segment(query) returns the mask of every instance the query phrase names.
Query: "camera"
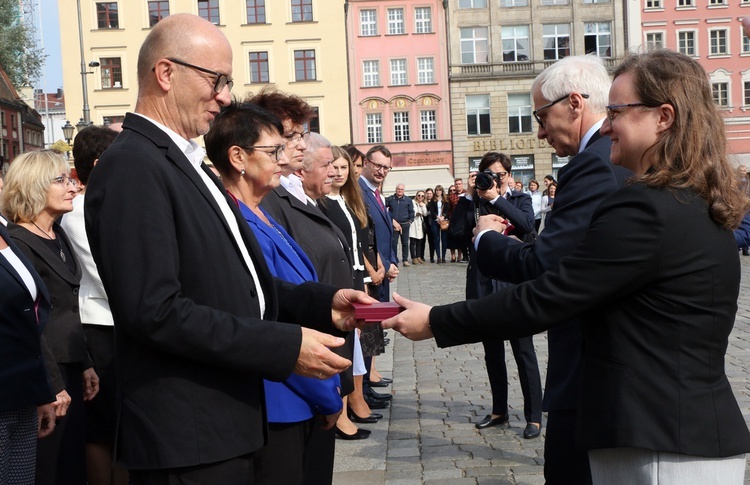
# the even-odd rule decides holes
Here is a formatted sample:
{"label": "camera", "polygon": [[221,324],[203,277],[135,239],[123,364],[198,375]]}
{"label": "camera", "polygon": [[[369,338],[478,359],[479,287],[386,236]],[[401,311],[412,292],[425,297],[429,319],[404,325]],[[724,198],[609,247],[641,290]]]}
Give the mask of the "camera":
{"label": "camera", "polygon": [[500,184],[499,177],[493,172],[489,169],[485,169],[482,173],[477,174],[475,181],[475,185],[477,189],[485,191],[493,187],[493,182],[497,183],[498,187]]}

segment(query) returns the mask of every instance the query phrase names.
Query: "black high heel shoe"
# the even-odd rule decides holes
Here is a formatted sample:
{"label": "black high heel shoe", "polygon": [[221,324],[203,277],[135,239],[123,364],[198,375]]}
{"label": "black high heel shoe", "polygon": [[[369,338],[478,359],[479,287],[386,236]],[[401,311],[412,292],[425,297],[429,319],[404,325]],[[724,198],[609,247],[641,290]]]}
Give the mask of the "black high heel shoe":
{"label": "black high heel shoe", "polygon": [[350,435],[343,432],[337,427],[335,427],[335,434],[342,439],[347,440],[358,440],[370,438],[369,437],[372,431],[368,430],[359,428],[356,433]]}
{"label": "black high heel shoe", "polygon": [[362,424],[373,424],[378,422],[382,418],[382,414],[378,414],[374,413],[367,417],[361,417],[355,414],[353,410],[348,409],[348,416],[351,421],[355,423]]}

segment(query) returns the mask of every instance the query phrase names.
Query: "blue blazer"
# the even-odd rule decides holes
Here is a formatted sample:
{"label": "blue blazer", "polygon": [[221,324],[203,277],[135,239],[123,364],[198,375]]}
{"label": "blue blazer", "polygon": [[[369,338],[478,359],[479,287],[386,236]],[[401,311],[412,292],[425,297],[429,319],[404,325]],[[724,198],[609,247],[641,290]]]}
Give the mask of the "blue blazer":
{"label": "blue blazer", "polygon": [[[325,380],[303,377],[292,373],[284,382],[264,381],[266,405],[269,423],[290,423],[308,420],[317,414],[327,415],[335,413],[342,409],[343,404],[339,390],[340,380],[339,374]],[[317,276],[311,262],[304,252],[284,228],[275,221],[267,212],[262,210],[274,228],[268,226],[242,202],[238,201],[240,210],[256,237],[272,275],[285,281],[298,284],[308,281],[318,281]]]}
{"label": "blue blazer", "polygon": [[[0,394],[0,411],[11,411],[53,402],[54,398],[49,385],[42,355],[41,335],[48,320],[50,309],[50,297],[44,284],[37,272],[21,250],[12,241],[4,225],[0,223],[0,235],[30,272],[37,287],[38,295],[35,303],[21,278],[14,268],[4,257],[0,257],[0,332],[0,386],[7,391]],[[50,358],[49,354],[45,352],[45,359]],[[36,301],[38,305],[35,315]]]}

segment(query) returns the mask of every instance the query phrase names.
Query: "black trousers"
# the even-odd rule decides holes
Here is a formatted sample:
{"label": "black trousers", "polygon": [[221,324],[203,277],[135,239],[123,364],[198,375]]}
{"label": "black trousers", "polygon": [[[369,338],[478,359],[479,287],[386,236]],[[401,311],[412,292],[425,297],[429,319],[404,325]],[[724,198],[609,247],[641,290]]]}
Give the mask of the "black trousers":
{"label": "black trousers", "polygon": [[303,482],[305,460],[310,442],[309,438],[315,417],[306,421],[291,423],[268,423],[269,432],[267,445],[254,454],[255,485],[273,485],[282,484],[299,485]]}
{"label": "black trousers", "polygon": [[[509,340],[518,369],[519,379],[524,400],[524,415],[527,422],[542,423],[542,390],[540,373],[533,343],[533,337],[522,338]],[[499,415],[506,414],[508,410],[508,380],[505,359],[505,350],[504,341],[500,340],[482,342],[485,350],[485,360],[493,398],[493,414]]]}
{"label": "black trousers", "polygon": [[159,470],[129,470],[129,477],[131,485],[209,485],[218,484],[253,485],[254,472],[253,467],[253,453],[221,462],[203,465]]}
{"label": "black trousers", "polygon": [[576,449],[575,432],[577,414],[575,410],[562,410],[558,411],[548,411],[544,456],[545,460],[544,473],[546,485],[592,485],[591,474],[587,452]]}
{"label": "black trousers", "polygon": [[305,459],[305,464],[304,477],[302,483],[305,485],[331,485],[333,478],[333,473],[335,449],[335,433],[334,429],[326,430],[322,429],[323,420],[320,416],[316,416],[313,420],[312,429],[307,446],[307,453]]}

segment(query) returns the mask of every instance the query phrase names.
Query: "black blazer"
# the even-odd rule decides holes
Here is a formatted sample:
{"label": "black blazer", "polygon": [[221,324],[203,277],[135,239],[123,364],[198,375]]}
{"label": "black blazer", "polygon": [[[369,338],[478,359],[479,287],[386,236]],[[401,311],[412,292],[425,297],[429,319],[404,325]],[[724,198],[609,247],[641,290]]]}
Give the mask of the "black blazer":
{"label": "black blazer", "polygon": [[[622,185],[633,174],[629,170],[613,166],[610,161],[610,136],[601,136],[598,131],[590,140],[585,150],[572,158],[566,166],[560,169],[557,193],[549,222],[533,244],[524,244],[496,233],[488,232],[481,237],[477,255],[477,265],[485,275],[506,281],[517,283],[536,278],[546,271],[556,267],[560,259],[572,253],[583,238],[596,208]],[[548,332],[548,346],[549,352],[543,406],[544,411],[576,409],[579,390],[581,366],[582,340],[579,321],[575,318],[564,325],[559,325]]]}
{"label": "black blazer", "polygon": [[[345,236],[337,226],[317,207],[303,203],[283,187],[279,186],[270,192],[263,198],[261,205],[277,222],[283,226],[312,262],[320,282],[342,288],[356,288],[350,248]],[[352,369],[350,368],[340,374],[342,395],[349,395],[354,389],[354,385]],[[346,345],[331,350],[349,360],[353,359],[354,332],[348,336]]]}
{"label": "black blazer", "polygon": [[36,235],[18,224],[9,223],[8,230],[11,237],[30,260],[44,282],[49,292],[51,308],[49,322],[44,331],[44,338],[55,359],[54,363],[81,363],[83,371],[94,366],[88,354],[86,339],[80,319],[78,293],[81,274],[81,266],[64,231],[56,221],[53,227],[56,235],[71,249],[76,269],[75,273],[71,272],[67,264],[61,260],[58,253],[54,252]]}
{"label": "black blazer", "polygon": [[[314,283],[295,286],[272,278],[254,235],[232,200],[227,199],[259,277],[266,302],[265,319],[260,318],[257,289],[218,205],[198,173],[168,135],[143,117],[127,114],[121,134],[102,155],[86,189],[85,212],[87,235],[109,299],[115,323],[119,413],[117,454],[129,469],[158,469],[213,463],[253,452],[263,446],[265,434],[262,378],[281,381],[292,373],[300,350],[301,332],[299,326],[275,323],[272,319],[302,323],[332,332],[330,306],[335,289]],[[211,180],[224,192],[217,178],[203,165]]]}
{"label": "black blazer", "polygon": [[42,356],[41,335],[49,319],[50,299],[46,287],[31,263],[10,237],[4,225],[0,223],[0,237],[6,241],[11,249],[27,268],[31,275],[37,288],[38,318],[34,311],[35,303],[20,276],[8,261],[0,256],[0,336],[0,387],[6,391],[0,394],[0,411],[11,411],[53,402],[54,398],[49,386]]}
{"label": "black blazer", "polygon": [[580,314],[584,341],[584,356],[576,442],[586,450],[619,447],[631,447],[696,456],[727,457],[750,451],[750,435],[726,376],[724,359],[737,308],[740,274],[737,249],[731,231],[718,226],[707,216],[707,203],[691,191],[649,188],[639,183],[619,190],[597,209],[582,242],[570,257],[562,258],[557,268],[533,280],[480,299],[431,309],[430,324],[440,347],[493,338],[510,338],[537,333]]}

